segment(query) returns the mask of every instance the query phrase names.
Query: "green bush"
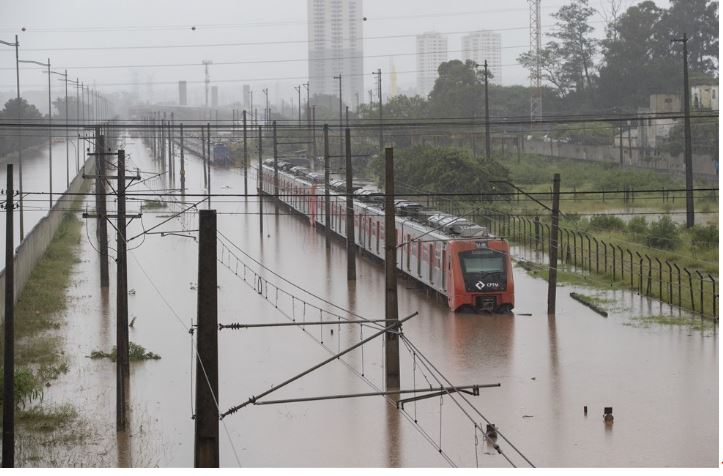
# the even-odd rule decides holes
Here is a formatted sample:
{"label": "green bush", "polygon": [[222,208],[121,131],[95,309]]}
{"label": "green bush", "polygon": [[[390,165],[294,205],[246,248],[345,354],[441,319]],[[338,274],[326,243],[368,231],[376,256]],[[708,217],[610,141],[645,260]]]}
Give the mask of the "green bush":
{"label": "green bush", "polygon": [[[34,400],[42,399],[43,395],[43,387],[32,371],[26,368],[16,368],[14,379],[14,392],[15,406],[24,408],[26,404]],[[4,387],[4,369],[0,366],[0,387]],[[0,404],[4,404],[3,395],[0,394]]]}
{"label": "green bush", "polygon": [[646,220],[644,216],[640,216],[632,218],[628,223],[627,228],[628,232],[640,236],[645,236],[648,231],[648,225]]}
{"label": "green bush", "polygon": [[590,218],[590,228],[597,231],[602,230],[625,230],[625,225],[624,221],[620,218],[616,216],[612,215],[597,215]]}
{"label": "green bush", "polygon": [[703,248],[710,248],[717,247],[719,239],[719,230],[717,226],[713,224],[709,224],[705,226],[695,225],[690,231],[693,244],[698,247]]}
{"label": "green bush", "polygon": [[666,249],[670,250],[674,249],[680,244],[681,238],[679,234],[679,228],[668,215],[662,217],[657,221],[650,224],[648,235],[648,245],[655,248],[662,249]]}

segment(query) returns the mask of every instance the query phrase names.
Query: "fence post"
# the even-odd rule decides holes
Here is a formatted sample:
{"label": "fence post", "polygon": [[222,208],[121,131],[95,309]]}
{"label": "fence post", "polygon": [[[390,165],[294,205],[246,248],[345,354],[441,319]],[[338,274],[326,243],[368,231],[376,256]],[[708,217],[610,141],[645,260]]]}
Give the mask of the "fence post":
{"label": "fence post", "polygon": [[[635,251],[635,253],[639,259],[639,292],[642,296],[643,292],[643,286],[642,282],[643,272],[643,259],[641,254],[637,251]],[[631,263],[631,270],[633,269],[632,264],[632,260]],[[632,279],[631,281],[631,286],[632,284]]]}
{"label": "fence post", "polygon": [[599,275],[599,249],[598,240],[594,237],[592,237],[593,242],[594,240],[595,245],[595,249],[596,253],[595,252],[596,260],[595,273]]}
{"label": "fence post", "polygon": [[703,286],[704,278],[703,274],[698,270],[695,270],[695,272],[698,276],[700,281],[700,311],[702,317],[704,314],[704,290]]}
{"label": "fence post", "polygon": [[714,277],[710,274],[707,275],[711,281],[712,287],[712,298],[713,296],[712,302],[713,306],[712,307],[712,316],[716,318],[716,283]]}
{"label": "fence post", "polygon": [[694,296],[692,282],[692,276],[690,272],[687,268],[683,268],[687,275],[688,275],[689,283],[690,296],[691,300],[691,306],[694,313],[695,309]]}
{"label": "fence post", "polygon": [[539,216],[535,216],[534,220],[535,230],[535,251],[539,251],[540,243],[540,225]]}
{"label": "fence post", "polygon": [[676,268],[678,281],[678,296],[679,300],[678,305],[682,307],[682,295],[681,276],[681,272],[680,267],[676,264],[678,263],[673,263],[673,266]]}
{"label": "fence post", "polygon": [[668,269],[669,279],[668,285],[669,297],[669,304],[671,304],[672,306],[673,300],[673,293],[672,272],[672,268],[671,263],[667,260],[665,260],[666,265]]}

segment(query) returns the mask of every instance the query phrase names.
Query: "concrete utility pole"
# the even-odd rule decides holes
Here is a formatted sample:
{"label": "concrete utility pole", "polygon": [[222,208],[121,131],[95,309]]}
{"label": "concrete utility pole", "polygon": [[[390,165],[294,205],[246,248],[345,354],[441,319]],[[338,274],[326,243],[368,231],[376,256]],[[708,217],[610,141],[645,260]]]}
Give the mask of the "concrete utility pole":
{"label": "concrete utility pole", "polygon": [[301,85],[297,86],[294,86],[294,88],[297,92],[298,96],[298,119],[299,127],[301,124]]}
{"label": "concrete utility pole", "polygon": [[185,192],[185,169],[184,146],[184,126],[182,122],[180,125],[180,175],[181,189],[182,193]]}
{"label": "concrete utility pole", "polygon": [[216,210],[199,210],[198,296],[197,303],[197,355],[196,378],[196,406],[194,444],[194,468],[219,468],[219,413],[217,404],[219,396],[218,389],[218,331],[217,262],[217,241]]}
{"label": "concrete utility pole", "polygon": [[211,206],[211,157],[212,159],[211,152],[211,134],[210,123],[207,123],[207,135],[206,133],[207,144],[206,145],[207,149],[208,185],[207,191],[208,197],[207,205],[209,210]]}
{"label": "concrete utility pole", "polygon": [[313,150],[312,150],[314,162],[317,158],[316,138],[315,135],[315,106],[312,106],[311,111],[311,126],[312,142],[312,146]]}
{"label": "concrete utility pole", "polygon": [[96,223],[100,257],[100,288],[109,289],[108,245],[106,198],[105,182],[106,174],[105,136],[101,135],[99,126],[96,126],[95,154],[95,162],[96,208],[98,217]]}
{"label": "concrete utility pole", "polygon": [[334,76],[333,79],[338,79],[339,83],[339,155],[341,158],[344,154],[344,143],[342,135],[343,122],[342,109],[342,76],[340,73],[338,76]]}
{"label": "concrete utility pole", "polygon": [[263,146],[263,142],[262,127],[258,125],[258,163],[257,186],[259,209],[260,231],[261,236],[263,237],[263,165],[262,160]]}
{"label": "concrete utility pole", "polygon": [[125,191],[126,187],[125,166],[125,151],[119,149],[117,171],[118,176],[117,187],[118,206],[117,229],[117,361],[117,431],[128,431],[128,422],[127,407],[129,396],[129,368],[128,303],[126,235],[126,202]]}
{"label": "concrete utility pole", "polygon": [[272,128],[273,126],[273,150],[274,172],[274,196],[275,214],[278,215],[279,214],[278,203],[278,196],[279,198],[278,189],[279,182],[278,169],[278,160],[277,137],[277,126],[276,121],[273,121]]}
{"label": "concrete utility pole", "polygon": [[268,95],[268,88],[265,88],[261,91],[264,93],[265,97],[265,124],[268,128],[270,116],[269,102]]}
{"label": "concrete utility pole", "polygon": [[[311,136],[312,135],[311,122],[310,97],[310,84],[307,80],[307,82],[302,84],[305,88],[307,93],[306,110],[306,119],[308,131],[308,139],[310,143],[312,139]],[[309,145],[307,143],[307,157],[311,152],[309,149]],[[312,160],[316,160],[315,154]],[[312,167],[313,170],[313,164]]]}
{"label": "concrete utility pole", "polygon": [[347,280],[350,281],[356,280],[355,251],[355,235],[354,220],[353,197],[352,183],[353,179],[353,175],[351,159],[351,151],[350,128],[345,128],[346,144],[346,233],[347,265]]}
{"label": "concrete utility pole", "polygon": [[248,195],[248,166],[247,143],[247,113],[244,109],[242,118],[243,122],[243,162],[244,184],[244,193]]}
{"label": "concrete utility pole", "polygon": [[331,243],[331,221],[330,198],[330,163],[329,148],[328,125],[325,123],[323,130],[324,152],[324,169],[325,191],[324,203],[325,213],[325,235],[327,248],[329,248]]}
{"label": "concrete utility pole", "polygon": [[560,176],[561,175],[556,173],[553,179],[553,197],[552,218],[550,242],[549,257],[548,286],[548,303],[547,312],[549,316],[555,314],[556,304],[556,293],[558,254],[559,215]]}
{"label": "concrete utility pole", "polygon": [[692,148],[691,137],[690,110],[690,91],[688,75],[688,66],[687,35],[685,32],[682,39],[678,38],[671,40],[674,42],[681,42],[683,45],[683,72],[684,92],[683,96],[684,106],[685,163],[686,195],[686,227],[691,229],[694,225],[694,213],[693,180]]}
{"label": "concrete utility pole", "polygon": [[204,182],[204,187],[207,187],[208,181],[207,175],[206,158],[205,136],[205,132],[203,126],[201,126],[201,143],[200,141],[201,153],[202,163]]}
{"label": "concrete utility pole", "polygon": [[[385,293],[385,316],[388,326],[398,321],[397,285],[396,270],[397,240],[394,200],[395,196],[393,148],[385,148],[385,155]],[[399,327],[385,334],[385,366],[386,372],[385,387],[386,391],[398,390],[400,386],[399,341],[397,332]]]}
{"label": "concrete utility pole", "polygon": [[[379,111],[379,144],[380,154],[384,149],[383,121],[382,104],[383,106],[382,85],[382,80],[381,69],[378,69],[377,72],[373,72],[372,74],[377,76],[378,84]],[[371,102],[371,93],[370,95],[370,104]]]}
{"label": "concrete utility pole", "polygon": [[6,202],[4,203],[6,215],[5,282],[4,327],[4,340],[3,401],[2,442],[2,468],[14,468],[15,443],[14,418],[15,405],[6,402],[15,402],[14,383],[15,368],[14,361],[14,255],[13,200],[13,164],[6,164]]}
{"label": "concrete utility pole", "polygon": [[485,146],[486,158],[489,159],[491,158],[491,143],[490,134],[489,111],[488,84],[488,67],[487,60],[485,60],[484,65],[484,77],[485,81],[484,85],[485,95]]}

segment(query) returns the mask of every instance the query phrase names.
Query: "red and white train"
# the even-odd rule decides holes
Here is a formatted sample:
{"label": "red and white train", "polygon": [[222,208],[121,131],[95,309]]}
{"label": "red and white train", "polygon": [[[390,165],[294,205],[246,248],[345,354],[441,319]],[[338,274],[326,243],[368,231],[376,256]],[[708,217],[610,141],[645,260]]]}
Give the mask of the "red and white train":
{"label": "red and white train", "polygon": [[[452,311],[491,311],[497,313],[508,313],[514,308],[514,282],[508,241],[488,234],[486,229],[462,218],[427,209],[418,204],[398,199],[395,203],[396,215],[397,255],[396,261],[398,270],[444,297]],[[309,218],[311,226],[325,225],[324,196],[325,191],[323,174],[314,173],[283,161],[278,161],[278,199],[295,211]],[[354,198],[355,241],[358,247],[384,261],[384,221],[383,196],[380,191],[357,185]],[[346,238],[346,184],[340,180],[332,180],[330,184],[330,230],[341,237]],[[275,195],[273,159],[267,159],[262,167],[263,194]]]}

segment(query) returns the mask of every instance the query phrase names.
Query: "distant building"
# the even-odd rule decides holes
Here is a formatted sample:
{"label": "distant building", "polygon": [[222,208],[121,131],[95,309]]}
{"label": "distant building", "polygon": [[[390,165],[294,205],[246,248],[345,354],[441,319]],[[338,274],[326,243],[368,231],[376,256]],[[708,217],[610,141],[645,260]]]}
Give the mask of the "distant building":
{"label": "distant building", "polygon": [[700,85],[691,87],[691,92],[690,96],[691,100],[691,108],[696,111],[707,110],[719,111],[718,104],[719,103],[718,96],[718,85]]}
{"label": "distant building", "polygon": [[308,75],[311,96],[324,95],[339,97],[339,81],[333,77],[342,75],[342,101],[353,108],[358,98],[364,96],[363,45],[362,39],[363,31],[362,0],[307,0],[308,44]]}
{"label": "distant building", "polygon": [[486,59],[488,66],[488,70],[493,74],[489,81],[500,85],[502,81],[501,60],[501,49],[502,45],[500,33],[489,31],[478,31],[462,37],[463,60],[471,60],[478,64],[483,65]]}
{"label": "distant building", "polygon": [[[677,124],[677,120],[673,119],[655,119],[655,114],[676,113],[682,112],[682,102],[679,95],[667,94],[650,95],[650,108],[638,108],[638,115],[648,117],[642,117],[638,120],[637,129],[631,130],[631,135],[630,146],[654,150],[668,137],[673,127]],[[615,137],[615,144],[619,146],[619,138]]]}
{"label": "distant building", "polygon": [[426,96],[432,91],[435,82],[438,76],[438,68],[440,64],[447,61],[447,37],[435,32],[427,32],[416,37],[417,80],[417,93],[422,96]]}
{"label": "distant building", "polygon": [[212,86],[211,91],[211,97],[212,95],[211,103],[211,107],[213,108],[217,108],[218,106],[218,86]]}
{"label": "distant building", "polygon": [[185,81],[179,81],[178,83],[179,101],[179,105],[184,106],[188,105],[187,104],[187,82]]}

